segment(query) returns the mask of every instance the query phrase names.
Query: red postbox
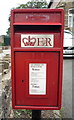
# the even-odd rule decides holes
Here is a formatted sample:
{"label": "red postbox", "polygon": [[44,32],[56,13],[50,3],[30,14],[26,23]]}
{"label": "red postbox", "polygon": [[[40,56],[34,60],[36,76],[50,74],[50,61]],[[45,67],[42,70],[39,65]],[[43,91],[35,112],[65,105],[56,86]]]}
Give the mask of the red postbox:
{"label": "red postbox", "polygon": [[63,40],[64,20],[64,13],[62,9],[13,9],[11,13],[11,46],[12,72],[12,104],[14,109],[36,109],[43,110],[41,109],[51,110],[60,109],[61,105],[62,85],[62,75],[63,55]]}

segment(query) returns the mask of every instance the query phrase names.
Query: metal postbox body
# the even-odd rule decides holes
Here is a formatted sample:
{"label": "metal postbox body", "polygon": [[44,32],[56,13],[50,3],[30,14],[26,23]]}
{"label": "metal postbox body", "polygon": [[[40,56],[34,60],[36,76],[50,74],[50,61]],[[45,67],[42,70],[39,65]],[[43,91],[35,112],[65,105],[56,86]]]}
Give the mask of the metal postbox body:
{"label": "metal postbox body", "polygon": [[36,109],[43,110],[41,109],[52,110],[57,110],[61,108],[61,104],[62,86],[62,75],[63,55],[63,40],[64,20],[64,13],[62,9],[13,9],[11,13],[11,49],[12,77],[12,105],[14,109]]}

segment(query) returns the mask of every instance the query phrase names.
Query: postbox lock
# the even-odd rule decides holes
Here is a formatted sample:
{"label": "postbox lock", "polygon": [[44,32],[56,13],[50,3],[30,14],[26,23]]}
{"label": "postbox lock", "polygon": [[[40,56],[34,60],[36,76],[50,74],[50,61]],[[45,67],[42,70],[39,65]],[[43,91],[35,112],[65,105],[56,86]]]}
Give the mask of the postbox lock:
{"label": "postbox lock", "polygon": [[22,84],[24,81],[25,80],[22,80]]}

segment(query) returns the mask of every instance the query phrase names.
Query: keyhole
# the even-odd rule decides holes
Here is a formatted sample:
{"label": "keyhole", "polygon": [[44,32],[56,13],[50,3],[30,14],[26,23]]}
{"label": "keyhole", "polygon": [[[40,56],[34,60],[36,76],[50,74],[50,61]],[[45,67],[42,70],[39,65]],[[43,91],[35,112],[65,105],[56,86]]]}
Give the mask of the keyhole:
{"label": "keyhole", "polygon": [[24,80],[21,81],[24,82]]}

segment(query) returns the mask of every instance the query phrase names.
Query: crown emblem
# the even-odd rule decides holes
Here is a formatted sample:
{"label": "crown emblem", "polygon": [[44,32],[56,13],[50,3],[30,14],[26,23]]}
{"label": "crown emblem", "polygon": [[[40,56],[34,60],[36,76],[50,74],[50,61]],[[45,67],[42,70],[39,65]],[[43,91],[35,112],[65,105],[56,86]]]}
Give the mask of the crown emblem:
{"label": "crown emblem", "polygon": [[24,44],[24,46],[34,46],[35,42],[36,42],[36,38],[33,37],[32,39],[29,35],[27,39],[25,36],[22,40],[22,41]]}

